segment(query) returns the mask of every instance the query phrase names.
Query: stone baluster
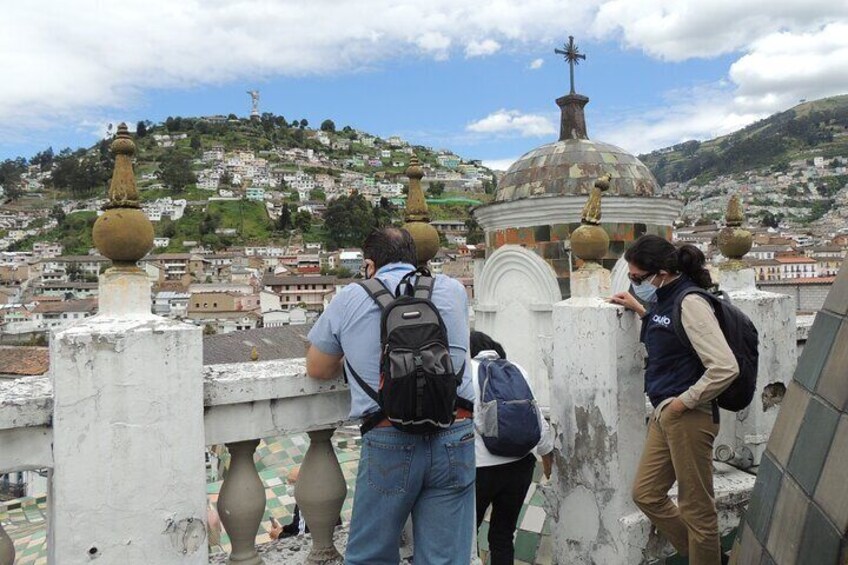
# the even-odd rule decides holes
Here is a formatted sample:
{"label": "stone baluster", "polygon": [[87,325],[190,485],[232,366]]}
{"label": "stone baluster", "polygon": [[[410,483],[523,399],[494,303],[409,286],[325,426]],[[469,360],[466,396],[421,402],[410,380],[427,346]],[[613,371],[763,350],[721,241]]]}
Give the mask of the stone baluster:
{"label": "stone baluster", "polygon": [[340,561],[341,557],[333,542],[333,532],[341,511],[347,492],[347,486],[340,466],[331,442],[334,428],[309,432],[310,444],[301,466],[298,480],[295,489],[295,498],[312,536],[313,545],[307,559],[308,563],[322,564]]}
{"label": "stone baluster", "polygon": [[0,565],[14,565],[15,561],[15,550],[13,542],[0,524]]}
{"label": "stone baluster", "polygon": [[226,444],[231,456],[230,466],[220,492],[217,506],[221,521],[231,541],[232,550],[227,564],[256,565],[264,563],[255,550],[255,539],[264,513],[266,501],[265,489],[254,464],[254,452],[260,440],[249,440]]}

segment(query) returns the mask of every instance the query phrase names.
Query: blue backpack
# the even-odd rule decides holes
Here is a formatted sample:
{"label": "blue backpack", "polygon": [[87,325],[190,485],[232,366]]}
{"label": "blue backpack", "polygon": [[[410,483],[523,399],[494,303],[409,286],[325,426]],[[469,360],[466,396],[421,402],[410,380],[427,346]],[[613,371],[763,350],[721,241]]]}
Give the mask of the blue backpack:
{"label": "blue backpack", "polygon": [[539,443],[541,436],[537,404],[527,382],[519,369],[506,359],[481,361],[477,375],[480,392],[480,414],[478,418],[477,431],[482,438],[488,451],[495,455],[509,457],[524,457]]}

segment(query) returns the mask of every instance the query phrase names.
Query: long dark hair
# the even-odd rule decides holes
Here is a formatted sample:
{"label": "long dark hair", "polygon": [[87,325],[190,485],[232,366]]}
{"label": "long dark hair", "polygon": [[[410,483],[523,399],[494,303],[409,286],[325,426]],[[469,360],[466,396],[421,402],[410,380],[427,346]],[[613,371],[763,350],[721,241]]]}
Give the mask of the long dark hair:
{"label": "long dark hair", "polygon": [[696,284],[705,289],[712,287],[713,283],[709,271],[705,268],[706,260],[704,254],[697,248],[689,244],[676,247],[664,238],[654,235],[643,235],[632,244],[625,253],[624,257],[626,261],[649,273],[658,273],[661,269],[671,274],[681,273],[686,275]]}
{"label": "long dark hair", "polygon": [[472,331],[470,337],[470,342],[471,356],[475,357],[482,351],[492,350],[496,352],[501,359],[506,359],[506,353],[502,346],[485,333],[477,331]]}

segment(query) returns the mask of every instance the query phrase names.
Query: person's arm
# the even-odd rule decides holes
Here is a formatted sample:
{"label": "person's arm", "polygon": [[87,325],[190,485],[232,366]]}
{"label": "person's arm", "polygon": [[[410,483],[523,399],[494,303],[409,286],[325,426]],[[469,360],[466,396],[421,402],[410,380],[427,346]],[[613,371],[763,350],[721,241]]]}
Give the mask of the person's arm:
{"label": "person's arm", "polygon": [[322,380],[333,379],[340,375],[342,367],[343,352],[339,336],[348,296],[351,292],[347,289],[343,289],[330,303],[318,319],[308,335],[308,339],[310,343],[306,356],[306,370],[309,377]]}
{"label": "person's arm", "polygon": [[691,409],[714,399],[726,389],[739,374],[739,367],[731,349],[726,340],[711,305],[701,296],[686,296],[681,305],[681,322],[692,346],[705,368],[705,372],[696,383],[678,397],[680,404],[673,402],[671,408],[676,410]]}
{"label": "person's arm", "polygon": [[[541,433],[540,439],[534,450],[535,454],[541,458],[543,466],[543,472],[548,479],[551,475],[553,460],[554,438],[551,427],[543,415],[541,410],[537,405],[537,412]],[[519,369],[535,399],[535,394],[528,375],[524,368],[516,365]]]}
{"label": "person's arm", "polygon": [[333,379],[341,375],[343,355],[339,354],[326,354],[313,344],[311,344],[308,350],[306,360],[306,370],[309,377],[322,380]]}
{"label": "person's arm", "polygon": [[609,300],[609,302],[623,306],[627,309],[634,311],[638,316],[643,317],[646,313],[646,309],[631,293],[624,291],[626,292],[615,293]]}

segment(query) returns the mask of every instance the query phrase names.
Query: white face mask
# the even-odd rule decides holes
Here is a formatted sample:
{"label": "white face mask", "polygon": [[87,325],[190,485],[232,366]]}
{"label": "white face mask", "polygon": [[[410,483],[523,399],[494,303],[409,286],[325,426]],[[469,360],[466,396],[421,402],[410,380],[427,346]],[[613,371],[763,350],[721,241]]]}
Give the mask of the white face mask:
{"label": "white face mask", "polygon": [[637,285],[632,285],[633,291],[636,296],[644,302],[651,303],[656,301],[656,294],[657,288],[652,283],[656,276],[655,274],[652,278]]}
{"label": "white face mask", "polygon": [[291,497],[294,497],[295,491],[295,485],[288,484],[286,490],[286,494]]}

